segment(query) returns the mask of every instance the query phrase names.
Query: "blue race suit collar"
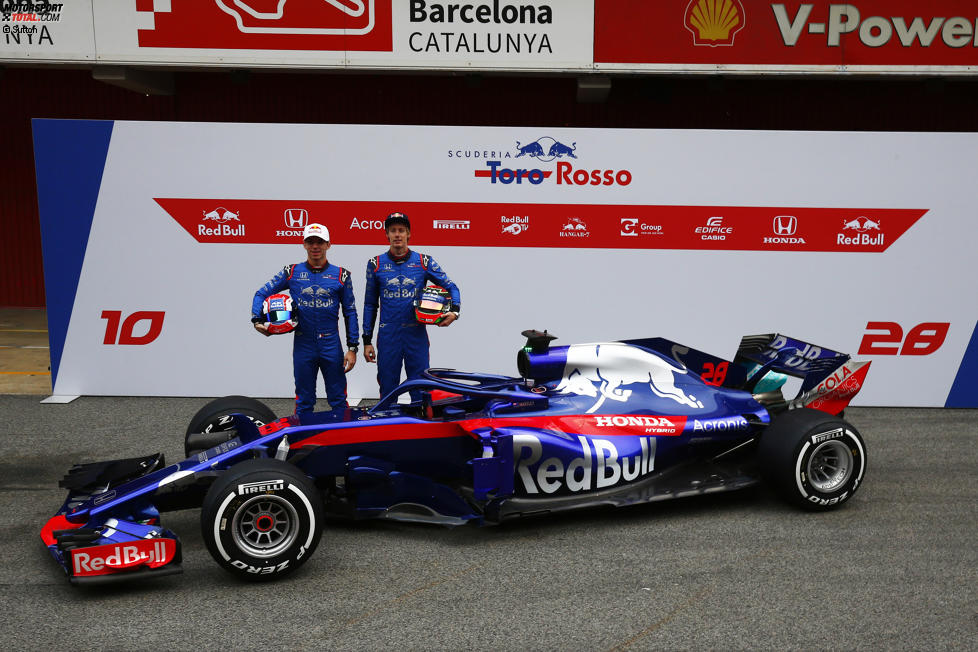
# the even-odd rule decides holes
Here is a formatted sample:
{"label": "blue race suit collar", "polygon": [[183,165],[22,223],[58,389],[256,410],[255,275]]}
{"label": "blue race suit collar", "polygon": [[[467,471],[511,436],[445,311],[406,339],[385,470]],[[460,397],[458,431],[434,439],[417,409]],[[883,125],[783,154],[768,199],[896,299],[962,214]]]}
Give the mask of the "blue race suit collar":
{"label": "blue race suit collar", "polygon": [[393,262],[397,263],[401,263],[407,260],[413,253],[409,248],[404,255],[399,257],[394,255],[389,249],[388,256]]}

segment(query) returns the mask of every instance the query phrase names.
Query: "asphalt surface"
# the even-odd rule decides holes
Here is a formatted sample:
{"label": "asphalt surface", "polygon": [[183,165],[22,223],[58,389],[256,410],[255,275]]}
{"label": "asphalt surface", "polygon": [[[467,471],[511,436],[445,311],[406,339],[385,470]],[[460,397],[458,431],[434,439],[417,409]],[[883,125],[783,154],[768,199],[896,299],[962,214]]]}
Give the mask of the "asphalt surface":
{"label": "asphalt surface", "polygon": [[[161,452],[178,460],[187,421],[206,400],[84,397],[65,405],[39,404],[39,396],[0,396],[0,539],[4,544],[0,574],[0,639],[7,649],[192,650],[218,647],[245,650],[339,649],[528,650],[773,649],[976,650],[978,646],[978,437],[977,410],[851,408],[847,415],[867,441],[869,470],[859,493],[841,510],[817,515],[798,511],[763,489],[636,507],[537,518],[490,528],[469,526],[452,529],[412,524],[330,522],[317,552],[299,571],[278,583],[248,584],[231,577],[212,561],[201,539],[197,510],[164,514],[164,524],[182,536],[185,573],[142,584],[83,589],[71,587],[40,541],[38,531],[65,498],[56,483],[72,463]],[[291,411],[291,401],[267,401],[279,414]]]}

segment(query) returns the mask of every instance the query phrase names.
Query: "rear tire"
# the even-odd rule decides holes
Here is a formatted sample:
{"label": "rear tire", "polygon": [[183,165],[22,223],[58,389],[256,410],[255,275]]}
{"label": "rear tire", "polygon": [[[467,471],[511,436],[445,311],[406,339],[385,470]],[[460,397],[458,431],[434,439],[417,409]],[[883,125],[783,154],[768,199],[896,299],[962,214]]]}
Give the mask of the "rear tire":
{"label": "rear tire", "polygon": [[768,480],[787,501],[805,509],[816,511],[835,509],[849,500],[862,483],[867,463],[866,448],[862,437],[852,425],[842,419],[817,410],[801,408],[778,415],[762,436],[759,447],[759,460]]}
{"label": "rear tire", "polygon": [[[208,403],[199,410],[190,421],[185,436],[185,456],[189,458],[207,449],[234,438],[236,434],[230,415],[237,412],[246,416],[259,427],[276,420],[276,415],[270,408],[260,401],[246,396],[233,395],[216,399]],[[196,433],[213,435],[205,438],[195,437],[191,440],[190,436]]]}
{"label": "rear tire", "polygon": [[279,578],[294,571],[311,556],[318,544],[322,533],[323,509],[321,496],[312,481],[292,464],[274,459],[253,459],[237,464],[224,473],[209,489],[204,499],[201,514],[202,534],[210,553],[217,563],[233,574],[250,581],[265,581]]}

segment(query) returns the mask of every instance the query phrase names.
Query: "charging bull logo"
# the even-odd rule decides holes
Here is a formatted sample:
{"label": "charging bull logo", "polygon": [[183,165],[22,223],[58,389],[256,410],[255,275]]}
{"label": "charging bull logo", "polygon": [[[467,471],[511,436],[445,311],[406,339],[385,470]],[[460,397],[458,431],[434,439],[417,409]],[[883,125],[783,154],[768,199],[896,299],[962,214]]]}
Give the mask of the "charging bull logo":
{"label": "charging bull logo", "polygon": [[577,148],[576,142],[569,146],[549,136],[544,136],[533,142],[523,145],[518,140],[516,144],[517,150],[516,158],[527,156],[546,162],[561,158],[565,156],[576,159],[577,157],[575,153]]}
{"label": "charging bull logo", "polygon": [[394,299],[413,298],[416,292],[416,281],[400,274],[399,276],[388,279],[385,286],[382,290],[382,298]]}
{"label": "charging bull logo", "polygon": [[868,232],[872,230],[879,231],[880,229],[880,223],[864,216],[860,216],[852,220],[843,220],[843,230],[853,230],[860,233]]}
{"label": "charging bull logo", "polygon": [[316,285],[311,285],[301,290],[300,293],[299,303],[304,307],[317,308],[330,308],[334,303],[334,299],[328,290]]}
{"label": "charging bull logo", "polygon": [[641,383],[646,384],[655,395],[692,408],[704,408],[703,403],[694,396],[686,394],[676,386],[676,377],[687,373],[687,369],[675,366],[666,360],[649,352],[624,344],[614,343],[573,345],[568,347],[563,377],[556,389],[562,393],[593,397],[598,399],[586,412],[592,413],[599,409],[607,399],[626,403],[634,391],[624,387]]}
{"label": "charging bull logo", "polygon": [[221,222],[240,221],[238,213],[235,213],[222,207],[219,207],[203,214],[203,221],[211,220],[221,223]]}

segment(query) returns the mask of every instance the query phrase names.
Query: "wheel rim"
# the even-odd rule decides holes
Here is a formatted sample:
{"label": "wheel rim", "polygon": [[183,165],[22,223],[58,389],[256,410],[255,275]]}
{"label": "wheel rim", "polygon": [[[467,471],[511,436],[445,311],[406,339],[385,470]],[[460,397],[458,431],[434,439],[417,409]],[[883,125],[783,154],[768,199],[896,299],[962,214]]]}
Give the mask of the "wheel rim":
{"label": "wheel rim", "polygon": [[853,456],[849,448],[842,442],[838,440],[832,440],[821,443],[812,453],[808,461],[807,470],[809,481],[813,488],[822,493],[830,493],[837,490],[847,483],[853,472]]}
{"label": "wheel rim", "polygon": [[289,547],[297,537],[299,521],[297,511],[290,502],[278,496],[270,495],[251,497],[235,513],[232,524],[233,539],[237,547],[250,556],[257,558],[268,558],[276,556]]}

